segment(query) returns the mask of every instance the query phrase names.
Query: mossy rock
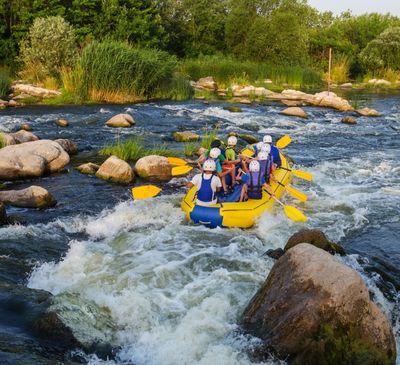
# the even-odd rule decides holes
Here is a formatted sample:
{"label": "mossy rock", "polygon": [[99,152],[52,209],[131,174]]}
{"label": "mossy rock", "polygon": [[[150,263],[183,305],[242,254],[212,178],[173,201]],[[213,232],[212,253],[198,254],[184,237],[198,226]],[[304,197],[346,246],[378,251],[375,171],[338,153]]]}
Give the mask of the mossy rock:
{"label": "mossy rock", "polygon": [[308,243],[312,245],[328,252],[332,254],[336,254],[345,255],[345,251],[342,246],[336,243],[330,241],[322,231],[315,229],[304,229],[297,232],[290,237],[285,246],[284,251],[286,251],[301,243]]}
{"label": "mossy rock", "polygon": [[230,106],[228,107],[224,107],[224,109],[229,111],[233,113],[238,113],[242,112],[242,111],[241,107],[235,106]]}
{"label": "mossy rock", "polygon": [[200,138],[201,137],[197,134],[193,132],[185,131],[181,132],[175,132],[173,135],[175,141],[180,142],[194,142],[199,140]]}
{"label": "mossy rock", "polygon": [[390,351],[387,353],[378,348],[363,337],[359,330],[351,326],[336,328],[330,325],[322,325],[315,334],[313,341],[309,341],[307,348],[301,353],[297,354],[293,359],[289,359],[289,364],[294,365],[312,364],[329,365],[395,365],[395,355]]}
{"label": "mossy rock", "polygon": [[237,137],[245,141],[250,144],[253,144],[258,142],[259,141],[258,138],[255,137],[251,135],[245,134],[241,134],[237,135]]}

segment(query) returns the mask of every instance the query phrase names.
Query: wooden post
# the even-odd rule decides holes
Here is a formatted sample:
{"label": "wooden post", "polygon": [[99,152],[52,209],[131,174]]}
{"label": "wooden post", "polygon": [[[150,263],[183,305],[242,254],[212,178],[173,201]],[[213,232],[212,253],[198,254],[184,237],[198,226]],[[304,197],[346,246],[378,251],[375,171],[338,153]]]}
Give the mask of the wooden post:
{"label": "wooden post", "polygon": [[332,49],[330,46],[329,51],[329,61],[328,78],[328,95],[329,97],[330,90],[331,78],[331,74],[332,58]]}

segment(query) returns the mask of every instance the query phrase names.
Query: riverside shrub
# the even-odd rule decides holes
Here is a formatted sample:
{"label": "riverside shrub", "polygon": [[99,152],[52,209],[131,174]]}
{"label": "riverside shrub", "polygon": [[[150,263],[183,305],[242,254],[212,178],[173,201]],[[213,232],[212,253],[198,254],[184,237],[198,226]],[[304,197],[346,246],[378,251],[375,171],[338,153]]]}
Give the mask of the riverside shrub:
{"label": "riverside shrub", "polygon": [[126,43],[108,40],[103,42],[93,41],[84,48],[78,60],[74,70],[75,76],[70,78],[74,81],[75,92],[79,93],[83,99],[90,99],[96,101],[106,101],[125,102],[152,97],[160,86],[172,80],[177,61],[175,57],[165,52],[157,50],[136,48]]}
{"label": "riverside shrub", "polygon": [[386,30],[368,44],[360,54],[360,58],[367,70],[376,71],[380,69],[385,69],[400,70],[400,27],[393,27]]}
{"label": "riverside shrub", "polygon": [[54,76],[58,77],[61,67],[66,66],[71,66],[75,59],[77,52],[76,41],[74,31],[71,25],[60,16],[52,16],[45,18],[36,18],[29,31],[28,37],[20,44],[20,58],[24,66],[21,75],[31,81],[41,81],[49,76]]}

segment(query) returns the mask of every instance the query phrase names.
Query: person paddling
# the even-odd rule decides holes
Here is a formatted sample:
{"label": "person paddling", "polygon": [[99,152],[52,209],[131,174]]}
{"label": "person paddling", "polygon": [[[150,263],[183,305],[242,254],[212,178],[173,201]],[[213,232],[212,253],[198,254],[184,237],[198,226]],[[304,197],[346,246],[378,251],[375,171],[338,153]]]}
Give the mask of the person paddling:
{"label": "person paddling", "polygon": [[270,188],[266,183],[265,176],[260,172],[261,167],[259,161],[255,160],[252,160],[249,165],[249,172],[241,177],[241,180],[244,184],[242,188],[241,196],[239,201],[242,202],[248,199],[262,199],[262,189],[265,188],[273,197],[274,195]]}
{"label": "person paddling", "polygon": [[210,206],[217,203],[216,193],[221,190],[222,184],[220,178],[213,173],[216,171],[216,165],[215,161],[209,159],[204,162],[203,167],[203,172],[198,174],[193,177],[191,181],[185,185],[190,188],[196,185],[197,191],[197,199],[196,204],[203,206]]}
{"label": "person paddling", "polygon": [[272,137],[269,135],[265,135],[263,138],[263,144],[265,145],[269,145],[271,149],[271,153],[273,162],[275,166],[273,167],[278,168],[281,166],[281,160],[279,150],[276,146],[272,145]]}

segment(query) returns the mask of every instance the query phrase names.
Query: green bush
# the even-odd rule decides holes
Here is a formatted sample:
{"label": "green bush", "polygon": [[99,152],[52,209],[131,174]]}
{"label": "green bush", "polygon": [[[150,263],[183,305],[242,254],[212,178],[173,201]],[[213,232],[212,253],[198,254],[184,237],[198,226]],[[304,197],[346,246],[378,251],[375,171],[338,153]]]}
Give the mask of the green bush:
{"label": "green bush", "polygon": [[366,69],[373,72],[382,69],[400,70],[400,27],[393,27],[386,30],[368,44],[360,54],[360,58]]}
{"label": "green bush", "polygon": [[125,43],[108,40],[101,42],[95,41],[87,45],[79,58],[74,70],[75,76],[70,78],[75,80],[74,85],[76,91],[85,99],[122,102],[154,97],[161,86],[171,81],[176,64],[176,58],[163,51],[135,48]]}
{"label": "green bush", "polygon": [[77,49],[74,31],[71,25],[60,16],[52,16],[45,18],[36,18],[29,31],[28,38],[21,43],[20,48],[20,58],[24,66],[21,75],[30,81],[41,81],[47,76],[58,76],[62,66],[71,66],[75,60]]}

